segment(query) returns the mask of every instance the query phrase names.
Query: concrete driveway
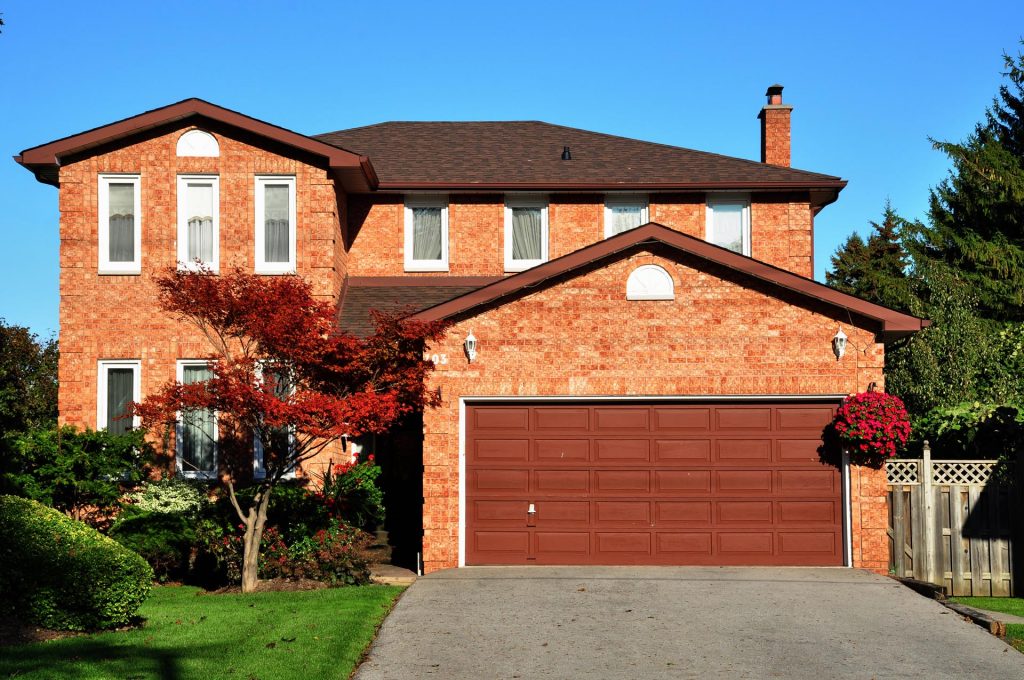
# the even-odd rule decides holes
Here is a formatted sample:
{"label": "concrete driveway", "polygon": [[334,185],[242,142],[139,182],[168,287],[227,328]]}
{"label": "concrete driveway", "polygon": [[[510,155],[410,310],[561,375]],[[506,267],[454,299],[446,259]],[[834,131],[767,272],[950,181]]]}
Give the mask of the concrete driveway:
{"label": "concrete driveway", "polygon": [[846,569],[789,568],[555,567],[480,567],[440,572],[419,579],[401,598],[355,677],[359,680],[422,678],[466,679],[559,678],[657,679],[700,677],[757,678],[1024,678],[1024,655],[939,605],[882,576]]}

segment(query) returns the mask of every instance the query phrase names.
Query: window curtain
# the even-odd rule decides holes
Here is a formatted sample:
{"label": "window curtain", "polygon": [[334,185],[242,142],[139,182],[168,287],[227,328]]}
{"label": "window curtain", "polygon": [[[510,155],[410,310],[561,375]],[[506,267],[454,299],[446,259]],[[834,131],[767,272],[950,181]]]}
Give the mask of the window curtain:
{"label": "window curtain", "polygon": [[129,368],[108,368],[107,375],[106,431],[113,434],[122,434],[132,429],[132,418],[122,417],[127,414],[128,404],[132,401],[134,393],[134,371]]}
{"label": "window curtain", "polygon": [[[262,441],[257,441],[255,449],[256,461],[256,469],[262,472],[266,471],[267,464],[272,462],[279,465],[286,461],[290,452],[291,440],[291,429],[287,427],[277,427],[275,428],[267,428],[265,435],[268,439],[271,456],[269,461]],[[272,388],[273,395],[283,401],[287,400],[293,389],[288,374],[281,371],[275,371],[268,374],[273,383]]]}
{"label": "window curtain", "polygon": [[513,222],[512,245],[512,256],[514,260],[540,260],[542,256],[542,214],[540,208],[513,208],[512,213]]}
{"label": "window curtain", "polygon": [[109,231],[108,254],[109,262],[132,262],[134,258],[134,217],[134,185],[129,183],[110,183],[109,188]]}
{"label": "window curtain", "polygon": [[[211,409],[191,409],[182,413],[181,440],[181,451],[182,469],[187,472],[191,471],[214,472],[214,460],[216,441],[214,437],[215,427],[215,415]],[[184,366],[182,382],[186,384],[200,383],[209,380],[213,377],[212,371],[206,366]]]}
{"label": "window curtain", "polygon": [[213,186],[209,184],[188,184],[187,189],[187,197],[188,217],[187,222],[188,236],[188,261],[192,262],[197,259],[203,262],[210,263],[214,258],[214,248],[213,201]]}
{"label": "window curtain", "polygon": [[742,253],[744,244],[743,223],[743,214],[744,206],[740,204],[716,204],[712,206],[713,224],[713,230],[712,239],[713,243],[738,253]]}
{"label": "window curtain", "polygon": [[641,206],[610,206],[611,218],[611,234],[614,235],[633,229],[641,225],[642,211]]}
{"label": "window curtain", "polygon": [[264,238],[265,262],[286,263],[290,262],[290,232],[289,185],[265,185],[264,206],[265,233]]}
{"label": "window curtain", "polygon": [[435,207],[418,207],[412,208],[413,222],[413,260],[442,260],[442,209]]}

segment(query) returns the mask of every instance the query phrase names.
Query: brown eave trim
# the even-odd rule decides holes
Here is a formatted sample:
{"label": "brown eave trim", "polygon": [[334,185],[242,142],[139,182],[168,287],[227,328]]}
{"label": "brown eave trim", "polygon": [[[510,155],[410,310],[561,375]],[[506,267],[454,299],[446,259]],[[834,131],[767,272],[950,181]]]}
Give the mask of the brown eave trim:
{"label": "brown eave trim", "polygon": [[539,285],[545,281],[631,248],[646,244],[664,244],[687,253],[836,307],[844,309],[880,323],[882,334],[907,334],[920,330],[928,325],[927,321],[844,293],[812,280],[673,230],[656,223],[648,224],[597,243],[415,314],[413,318],[424,320],[438,320],[465,313],[522,289]]}
{"label": "brown eave trim", "polygon": [[586,183],[572,182],[517,183],[432,182],[381,182],[378,186],[378,190],[409,190],[490,191],[505,190],[528,191],[605,191],[609,190],[660,191],[751,190],[773,191],[786,190],[830,189],[841,190],[848,184],[845,180],[823,180],[821,181],[777,182],[696,182],[692,183],[612,182],[590,182]]}
{"label": "brown eave trim", "polygon": [[349,288],[361,287],[467,287],[472,286],[481,287],[500,281],[504,277],[466,276],[448,276],[442,275],[384,276],[368,276],[364,277],[354,276],[347,279]]}

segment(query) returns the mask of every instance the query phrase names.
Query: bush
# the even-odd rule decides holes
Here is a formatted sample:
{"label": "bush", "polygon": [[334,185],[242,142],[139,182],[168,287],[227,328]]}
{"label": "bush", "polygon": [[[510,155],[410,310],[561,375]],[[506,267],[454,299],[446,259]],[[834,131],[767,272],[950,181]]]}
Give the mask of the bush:
{"label": "bush", "polygon": [[150,592],[153,572],[141,557],[88,526],[31,500],[9,496],[0,497],[0,601],[26,620],[54,629],[86,630],[112,627],[127,624]]}
{"label": "bush", "polygon": [[197,549],[196,518],[194,514],[145,511],[136,506],[128,506],[114,523],[107,534],[120,544],[142,556],[152,568],[156,579],[162,582],[187,580]]}
{"label": "bush", "polygon": [[137,510],[151,513],[172,514],[196,514],[210,503],[209,497],[204,488],[194,482],[174,476],[160,480],[147,482],[137,491],[129,495],[128,499]]}
{"label": "bush", "polygon": [[377,480],[382,470],[375,464],[372,453],[366,461],[335,465],[333,469],[328,468],[321,477],[321,491],[313,495],[322,500],[330,517],[340,517],[346,523],[367,530],[374,530],[384,519],[383,493],[377,484]]}
{"label": "bush", "polygon": [[41,502],[77,518],[95,523],[103,521],[111,510],[115,509],[126,487],[134,486],[144,478],[146,466],[152,458],[152,448],[145,440],[141,430],[118,435],[90,430],[80,431],[70,425],[56,428],[31,431],[15,440],[13,459],[7,462],[4,484],[12,493]]}
{"label": "bush", "polygon": [[1015,405],[973,402],[933,409],[920,418],[916,419],[914,425],[915,438],[920,442],[929,440],[934,456],[941,458],[993,459],[1014,460],[1024,448],[1024,412]]}

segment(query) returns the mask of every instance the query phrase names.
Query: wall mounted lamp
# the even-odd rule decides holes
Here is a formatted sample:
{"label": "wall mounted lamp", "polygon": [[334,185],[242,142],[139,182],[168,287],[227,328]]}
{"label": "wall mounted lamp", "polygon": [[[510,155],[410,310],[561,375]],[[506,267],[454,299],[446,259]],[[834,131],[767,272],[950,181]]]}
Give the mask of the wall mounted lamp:
{"label": "wall mounted lamp", "polygon": [[464,346],[469,363],[475,361],[477,354],[477,340],[470,329],[469,334],[465,337]]}
{"label": "wall mounted lamp", "polygon": [[840,326],[837,332],[831,341],[832,349],[837,361],[841,359],[845,353],[846,348],[848,341],[848,336],[845,334]]}

